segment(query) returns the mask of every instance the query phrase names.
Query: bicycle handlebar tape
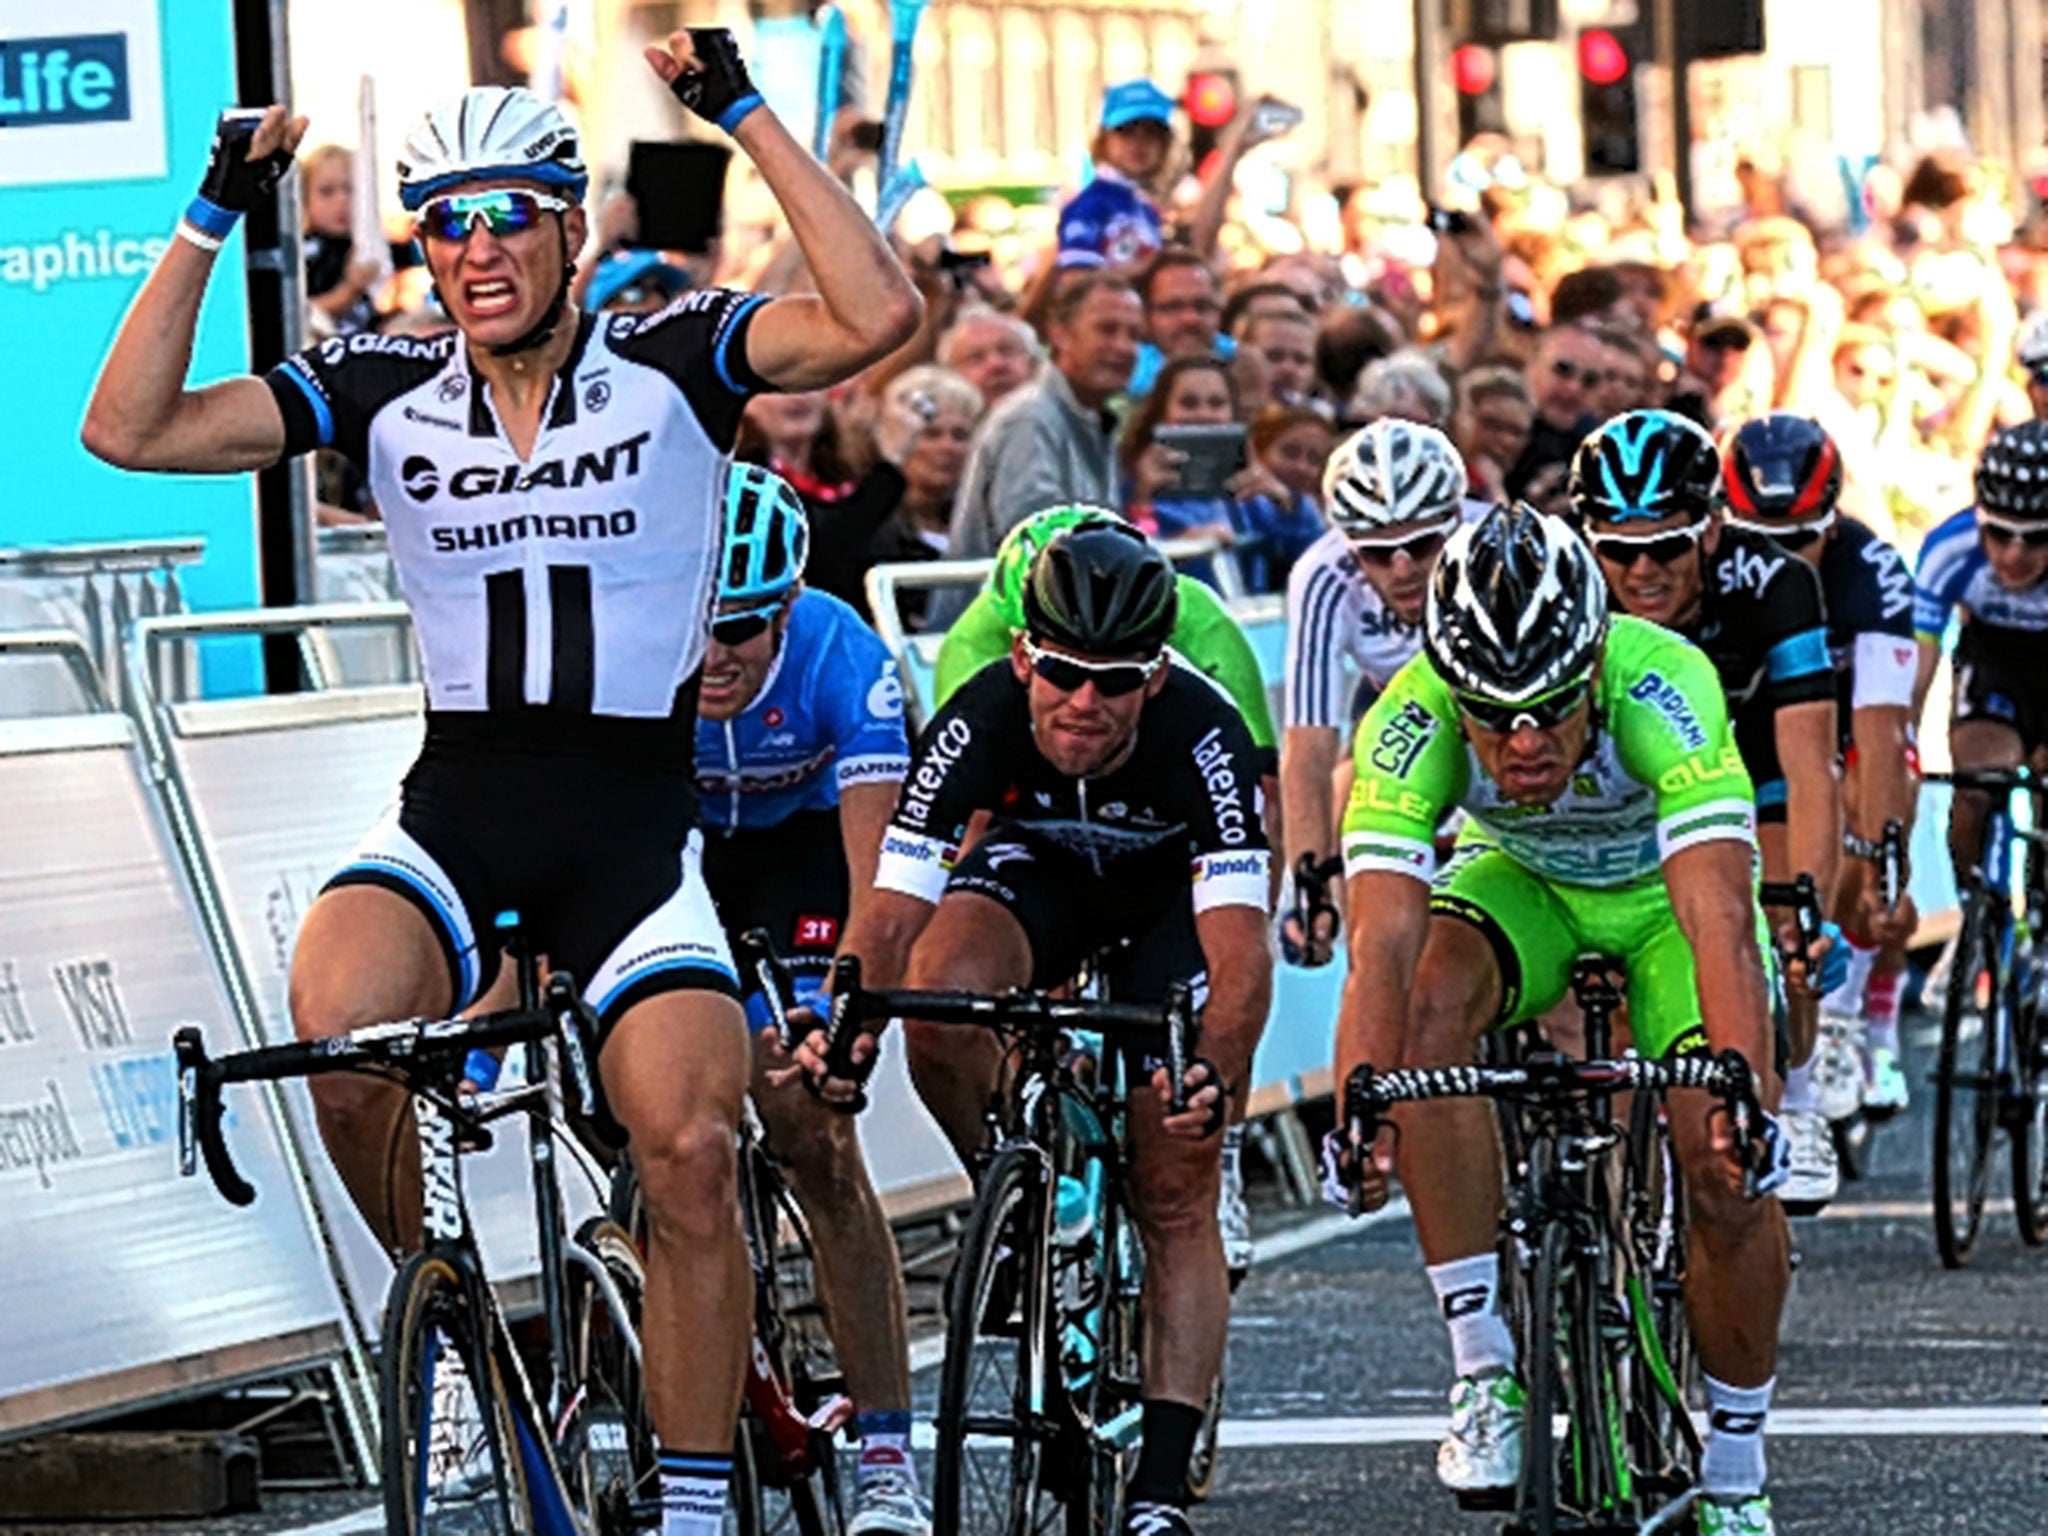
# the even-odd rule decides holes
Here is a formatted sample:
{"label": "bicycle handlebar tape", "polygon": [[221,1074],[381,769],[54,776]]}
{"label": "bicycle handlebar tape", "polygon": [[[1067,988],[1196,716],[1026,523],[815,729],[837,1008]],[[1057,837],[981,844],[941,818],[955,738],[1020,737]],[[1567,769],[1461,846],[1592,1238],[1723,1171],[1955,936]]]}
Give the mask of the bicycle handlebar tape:
{"label": "bicycle handlebar tape", "polygon": [[1177,1115],[1187,1108],[1189,1093],[1185,1078],[1198,1048],[1198,1022],[1193,1012],[1192,990],[1184,980],[1169,984],[1166,1000],[1166,1042],[1171,1111]]}
{"label": "bicycle handlebar tape", "polygon": [[1887,911],[1896,911],[1903,889],[1904,879],[1903,868],[1906,849],[1903,825],[1898,819],[1888,819],[1882,833],[1880,863],[1880,882],[1881,894]]}
{"label": "bicycle handlebar tape", "polygon": [[[202,1037],[196,1028],[187,1027],[178,1031],[173,1041],[180,1074],[181,1115],[216,1187],[229,1203],[242,1208],[253,1204],[257,1192],[237,1171],[222,1134],[222,1081],[217,1067],[207,1059]],[[183,1157],[189,1170],[189,1151]]]}
{"label": "bicycle handlebar tape", "polygon": [[698,70],[681,72],[669,85],[673,94],[688,109],[730,134],[748,114],[765,104],[753,83],[732,31],[721,27],[688,27]]}

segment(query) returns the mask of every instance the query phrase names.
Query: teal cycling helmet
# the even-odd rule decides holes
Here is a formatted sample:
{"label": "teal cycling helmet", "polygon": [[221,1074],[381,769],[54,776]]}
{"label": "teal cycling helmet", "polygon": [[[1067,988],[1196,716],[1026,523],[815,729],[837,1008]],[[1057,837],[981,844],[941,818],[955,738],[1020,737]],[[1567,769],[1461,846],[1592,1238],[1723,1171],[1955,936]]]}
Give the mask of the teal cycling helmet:
{"label": "teal cycling helmet", "polygon": [[750,603],[764,607],[774,604],[801,581],[808,557],[809,533],[806,509],[795,491],[785,481],[761,466],[735,462],[728,471],[723,502],[724,547],[720,567],[719,599],[721,603]]}
{"label": "teal cycling helmet", "polygon": [[1013,634],[1025,630],[1024,592],[1026,577],[1038,553],[1063,531],[1085,525],[1124,524],[1126,520],[1114,511],[1094,505],[1076,503],[1054,506],[1031,515],[1012,527],[997,549],[990,587],[991,598],[998,616]]}

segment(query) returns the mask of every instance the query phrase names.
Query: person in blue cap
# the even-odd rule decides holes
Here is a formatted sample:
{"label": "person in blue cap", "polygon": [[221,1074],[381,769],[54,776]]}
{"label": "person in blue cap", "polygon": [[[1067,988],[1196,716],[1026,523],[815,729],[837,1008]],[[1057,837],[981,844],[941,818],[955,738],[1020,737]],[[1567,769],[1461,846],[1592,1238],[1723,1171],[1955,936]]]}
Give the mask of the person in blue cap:
{"label": "person in blue cap", "polygon": [[593,312],[648,313],[659,311],[692,286],[690,273],[657,250],[628,248],[610,254],[595,269],[584,296],[584,307]]}
{"label": "person in blue cap", "polygon": [[1106,91],[1100,129],[1093,146],[1095,177],[1062,209],[1059,222],[1060,265],[1101,265],[1128,270],[1144,265],[1163,245],[1162,219],[1145,188],[1165,167],[1174,143],[1171,122],[1174,99],[1148,79],[1138,79],[1113,85]]}

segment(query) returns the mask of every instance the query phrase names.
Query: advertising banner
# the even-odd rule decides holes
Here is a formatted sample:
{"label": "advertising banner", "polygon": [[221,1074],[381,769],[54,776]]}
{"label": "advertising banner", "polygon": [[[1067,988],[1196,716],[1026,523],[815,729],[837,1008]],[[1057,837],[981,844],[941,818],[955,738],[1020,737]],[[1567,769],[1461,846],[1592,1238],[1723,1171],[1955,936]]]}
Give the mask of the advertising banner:
{"label": "advertising banner", "polygon": [[[86,404],[118,322],[167,243],[204,170],[216,116],[234,101],[232,6],[219,0],[0,0],[0,327],[7,363],[0,370],[0,411],[10,449],[10,494],[0,498],[0,547],[193,536],[206,539],[206,561],[184,577],[188,602],[199,608],[248,605],[257,594],[254,489],[250,476],[145,476],[118,471],[89,457],[78,440]],[[222,252],[202,310],[190,377],[201,382],[248,369],[242,238],[237,234]]]}

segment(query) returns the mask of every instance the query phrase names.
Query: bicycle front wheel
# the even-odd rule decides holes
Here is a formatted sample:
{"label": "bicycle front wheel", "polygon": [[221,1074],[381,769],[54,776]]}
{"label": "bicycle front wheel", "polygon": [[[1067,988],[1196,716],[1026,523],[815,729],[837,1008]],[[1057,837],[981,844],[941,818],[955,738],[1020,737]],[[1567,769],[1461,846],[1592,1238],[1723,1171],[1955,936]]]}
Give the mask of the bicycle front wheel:
{"label": "bicycle front wheel", "polygon": [[1955,1269],[1968,1262],[1979,1235],[1990,1176],[1998,1106],[1995,1071],[2000,1014],[2006,990],[2000,964],[2001,917],[1998,894],[1978,886],[1965,896],[1963,921],[1948,985],[1936,1067],[1932,1178],[1936,1241],[1943,1266]]}
{"label": "bicycle front wheel", "polygon": [[998,1153],[985,1174],[950,1283],[946,1343],[938,1406],[933,1508],[935,1536],[1044,1536],[1063,1521],[1062,1501],[1048,1482],[1058,1368],[1047,1276],[1047,1192],[1042,1164],[1028,1152],[1014,1149]]}
{"label": "bicycle front wheel", "polygon": [[[660,1502],[657,1438],[646,1409],[641,1368],[635,1349],[644,1311],[645,1270],[636,1244],[624,1229],[608,1219],[592,1217],[577,1231],[574,1245],[579,1254],[567,1277],[574,1391],[558,1445],[559,1457],[598,1536],[632,1536],[656,1523]],[[586,1264],[602,1269],[603,1282]]]}
{"label": "bicycle front wheel", "polygon": [[491,1338],[492,1321],[478,1304],[463,1268],[451,1254],[434,1250],[411,1256],[396,1273],[387,1296],[380,1367],[386,1529],[394,1536],[530,1536],[532,1525],[512,1414]]}
{"label": "bicycle front wheel", "polygon": [[2013,967],[2023,989],[2015,1007],[2012,1114],[2009,1118],[2016,1217],[2023,1242],[2033,1247],[2048,1241],[2048,998],[2043,998],[2043,958],[2038,947],[2048,940],[2035,934],[2032,953]]}

